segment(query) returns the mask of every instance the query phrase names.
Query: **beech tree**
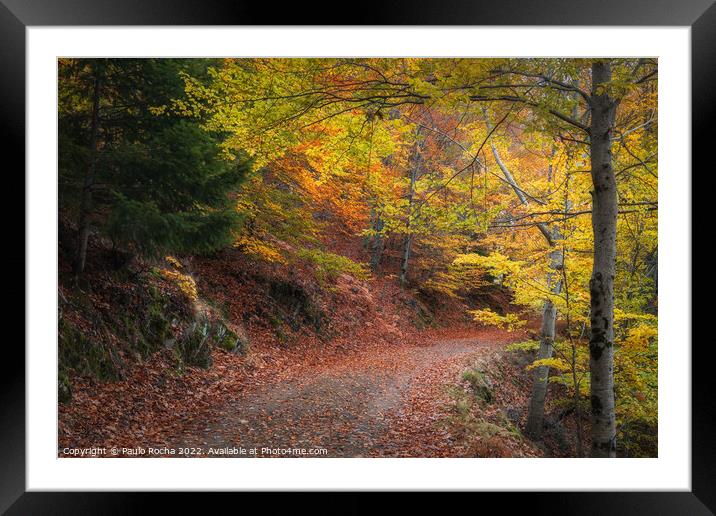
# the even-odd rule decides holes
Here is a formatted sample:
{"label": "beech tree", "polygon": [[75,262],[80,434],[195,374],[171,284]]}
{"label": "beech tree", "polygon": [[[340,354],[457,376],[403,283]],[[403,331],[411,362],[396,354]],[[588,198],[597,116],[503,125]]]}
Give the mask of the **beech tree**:
{"label": "beech tree", "polygon": [[[632,77],[616,83],[612,76],[612,66],[609,60],[599,58],[591,64],[590,91],[580,88],[577,82],[558,79],[559,63],[549,72],[508,68],[494,70],[498,77],[517,77],[523,82],[516,84],[494,84],[497,94],[475,94],[471,98],[477,101],[501,101],[526,105],[569,126],[588,140],[593,190],[592,222],[594,243],[594,255],[590,291],[590,351],[592,439],[592,457],[613,457],[616,453],[616,441],[613,355],[614,333],[614,288],[618,199],[611,147],[619,98],[615,93],[627,91],[630,86],[644,82],[656,74],[650,63],[641,60],[625,64]],[[513,92],[534,89],[546,89],[552,92],[577,93],[587,107],[588,124],[561,109],[567,97],[561,95],[556,103],[553,97],[535,97]],[[567,136],[571,140],[584,142],[583,138]],[[571,70],[562,70],[563,75],[569,76]],[[640,69],[645,69],[642,76],[636,77]]]}
{"label": "beech tree", "polygon": [[616,453],[616,442],[613,360],[614,326],[614,291],[617,215],[618,211],[616,182],[612,162],[612,137],[618,101],[609,94],[609,84],[612,78],[610,62],[600,60],[592,63],[591,120],[589,128],[591,171],[593,186],[593,206],[592,222],[594,241],[594,262],[590,286],[590,357],[592,424],[592,457],[614,457]]}

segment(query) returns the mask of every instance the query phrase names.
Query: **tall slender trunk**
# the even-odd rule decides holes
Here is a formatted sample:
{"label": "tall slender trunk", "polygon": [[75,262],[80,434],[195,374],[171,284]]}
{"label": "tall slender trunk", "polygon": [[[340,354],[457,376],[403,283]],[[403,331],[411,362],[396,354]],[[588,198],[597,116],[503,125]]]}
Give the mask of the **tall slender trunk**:
{"label": "tall slender trunk", "polygon": [[614,309],[613,291],[616,251],[616,228],[618,204],[615,175],[612,166],[611,135],[617,104],[602,85],[611,81],[611,69],[609,63],[604,61],[595,61],[592,66],[592,80],[590,140],[591,173],[593,185],[592,223],[594,240],[594,259],[592,275],[590,281],[590,319],[591,331],[589,347],[590,351],[592,448],[590,453],[594,457],[616,457],[615,407],[613,369]]}
{"label": "tall slender trunk", "polygon": [[575,343],[570,339],[572,352],[571,357],[572,380],[574,387],[573,401],[574,405],[576,424],[577,429],[576,436],[576,447],[577,457],[583,457],[583,447],[582,416],[581,405],[580,384],[577,373],[577,348]]}
{"label": "tall slender trunk", "polygon": [[384,223],[380,215],[374,206],[371,210],[371,227],[374,233],[374,234],[371,240],[371,269],[375,272],[378,270],[384,248],[384,238],[381,233],[384,227]]}
{"label": "tall slender trunk", "polygon": [[[549,368],[541,365],[533,372],[533,386],[525,432],[535,438],[539,438],[542,432],[544,413],[544,404],[548,388]],[[549,247],[552,248],[549,265],[551,270],[547,276],[547,283],[552,293],[559,294],[561,290],[561,282],[555,274],[561,269],[563,258],[562,252],[555,248],[555,240],[562,238],[557,227],[549,228],[545,223],[538,223],[537,227],[543,235]],[[538,359],[547,359],[552,357],[557,315],[557,310],[550,298],[546,298],[543,305],[543,312],[540,333],[540,348],[538,354]],[[490,142],[492,154],[506,181],[511,186],[517,197],[523,205],[528,205],[529,201],[524,191],[520,188],[510,170],[502,160],[498,150],[492,141]],[[488,128],[491,132],[493,128],[485,107],[483,109]]]}
{"label": "tall slender trunk", "polygon": [[404,248],[400,274],[400,284],[404,286],[407,282],[407,275],[409,266],[409,262],[411,251],[413,236],[409,232],[404,241]]}
{"label": "tall slender trunk", "polygon": [[[422,158],[421,153],[421,145],[416,142],[414,161],[410,174],[408,196],[408,205],[406,225],[406,236],[404,242],[403,254],[400,273],[400,284],[404,286],[407,282],[407,277],[413,240],[413,235],[411,231],[412,217],[413,215],[412,210],[414,202],[415,190],[415,186]],[[420,133],[420,128],[415,136],[419,137]]]}
{"label": "tall slender trunk", "polygon": [[[538,440],[541,436],[543,427],[544,407],[548,387],[549,367],[545,366],[539,366],[533,372],[533,385],[525,433]],[[548,298],[544,301],[540,335],[540,347],[537,359],[547,359],[552,357],[556,331],[557,310],[552,300]],[[554,248],[550,253],[550,271],[547,275],[547,284],[552,292],[557,295],[561,292],[562,282],[558,272],[563,266],[563,253],[561,249],[554,247],[554,241],[562,238],[556,226],[552,231],[550,242]]]}
{"label": "tall slender trunk", "polygon": [[102,71],[100,67],[96,67],[94,80],[92,114],[90,133],[89,152],[88,162],[82,188],[78,223],[78,232],[77,245],[74,268],[76,274],[81,274],[85,267],[87,246],[90,228],[90,219],[92,200],[92,190],[96,167],[98,140],[100,121],[99,112],[102,83]]}

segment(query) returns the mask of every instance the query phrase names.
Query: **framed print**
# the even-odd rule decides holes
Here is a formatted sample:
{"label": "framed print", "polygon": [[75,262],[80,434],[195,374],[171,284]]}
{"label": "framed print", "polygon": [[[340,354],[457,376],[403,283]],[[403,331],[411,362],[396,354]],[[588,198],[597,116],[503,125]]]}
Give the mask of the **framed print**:
{"label": "framed print", "polygon": [[[25,191],[25,352],[9,345],[3,400],[1,508],[11,514],[134,512],[157,491],[471,491],[482,497],[512,490],[530,511],[712,514],[715,506],[708,347],[692,336],[692,171],[707,167],[706,127],[712,122],[716,10],[708,1],[665,2],[658,8],[642,1],[480,5],[474,2],[394,4],[369,17],[364,9],[349,20],[328,19],[327,10],[278,10],[225,3],[22,2],[2,0],[3,144],[26,174],[7,174]],[[354,495],[343,498],[344,511],[364,509]],[[18,207],[7,208],[8,224],[17,217]]]}

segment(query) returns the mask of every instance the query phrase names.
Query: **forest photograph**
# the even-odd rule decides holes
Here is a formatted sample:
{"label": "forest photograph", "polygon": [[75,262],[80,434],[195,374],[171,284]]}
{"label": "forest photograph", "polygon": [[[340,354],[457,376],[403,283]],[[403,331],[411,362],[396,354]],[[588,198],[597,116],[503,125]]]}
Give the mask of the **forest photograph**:
{"label": "forest photograph", "polygon": [[658,457],[658,63],[656,58],[377,58],[62,58],[57,59],[58,198],[57,255],[57,458],[333,458],[338,457],[573,458]]}

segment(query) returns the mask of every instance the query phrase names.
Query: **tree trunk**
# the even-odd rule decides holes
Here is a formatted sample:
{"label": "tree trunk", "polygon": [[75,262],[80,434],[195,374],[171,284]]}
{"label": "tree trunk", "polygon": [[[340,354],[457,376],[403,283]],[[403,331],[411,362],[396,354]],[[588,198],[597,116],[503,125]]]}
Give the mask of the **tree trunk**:
{"label": "tree trunk", "polygon": [[[544,404],[548,386],[549,368],[542,366],[535,369],[533,377],[533,387],[526,427],[526,433],[537,439],[541,436],[544,414]],[[552,358],[557,313],[556,308],[548,297],[544,302],[542,321],[540,332],[540,349],[538,353],[538,359]],[[509,169],[503,161],[495,145],[491,141],[491,151],[506,181],[512,188],[521,204],[528,205],[529,201],[524,191],[520,188]],[[547,283],[553,293],[559,294],[561,290],[561,281],[555,278],[554,272],[559,271],[562,266],[563,256],[561,251],[554,249],[550,253],[550,268],[552,272],[548,273]],[[562,238],[556,225],[552,230],[545,223],[538,223],[537,227],[543,235],[548,245],[553,248],[556,240]],[[489,119],[486,108],[483,108],[488,130],[493,131],[493,126]]]}
{"label": "tree trunk", "polygon": [[102,84],[101,69],[95,67],[95,73],[93,91],[93,98],[92,115],[89,146],[90,150],[86,173],[84,178],[79,211],[77,247],[74,266],[74,270],[76,274],[81,274],[85,267],[87,246],[90,228],[90,219],[92,199],[92,191],[96,166],[99,127],[100,123],[99,116],[100,97]]}
{"label": "tree trunk", "polygon": [[[517,184],[509,169],[507,167],[502,160],[500,155],[492,140],[490,143],[493,156],[500,169],[502,172],[505,179],[512,188],[522,205],[528,205],[528,200],[523,191]],[[492,132],[492,125],[488,120],[488,129]]]}
{"label": "tree trunk", "polygon": [[407,276],[409,265],[409,261],[411,252],[412,240],[412,234],[408,234],[405,239],[404,244],[404,248],[403,257],[401,265],[400,278],[400,284],[404,286],[407,282]]}
{"label": "tree trunk", "polygon": [[594,241],[594,259],[592,275],[590,281],[590,317],[591,331],[589,347],[590,351],[592,444],[591,455],[595,457],[616,457],[615,401],[614,396],[613,359],[614,317],[613,287],[615,271],[616,245],[616,228],[618,204],[615,175],[612,166],[611,135],[617,104],[602,85],[611,81],[611,66],[605,61],[595,61],[592,66],[592,81],[590,139],[591,172],[593,184],[593,199],[592,222]]}
{"label": "tree trunk", "polygon": [[[407,282],[407,276],[413,238],[411,231],[412,215],[412,209],[414,201],[415,186],[422,158],[421,153],[421,145],[416,142],[414,162],[410,175],[408,195],[408,208],[406,226],[406,236],[404,242],[404,247],[400,273],[400,284],[404,286]],[[420,128],[415,136],[419,137],[420,133]]]}
{"label": "tree trunk", "polygon": [[373,272],[377,272],[381,260],[384,247],[384,239],[381,233],[384,226],[384,223],[380,216],[376,211],[374,206],[371,211],[371,225],[374,232],[371,243],[371,268]]}
{"label": "tree trunk", "polygon": [[[525,433],[538,440],[542,433],[544,413],[544,405],[548,387],[549,367],[545,366],[539,366],[533,371],[533,386]],[[554,342],[556,331],[557,309],[551,299],[547,298],[544,302],[540,336],[540,347],[537,359],[547,359],[552,357]],[[557,273],[563,266],[563,254],[561,250],[554,248],[550,253],[550,271],[547,277],[547,282],[554,294],[560,294],[562,283]],[[555,227],[550,242],[562,237]]]}

